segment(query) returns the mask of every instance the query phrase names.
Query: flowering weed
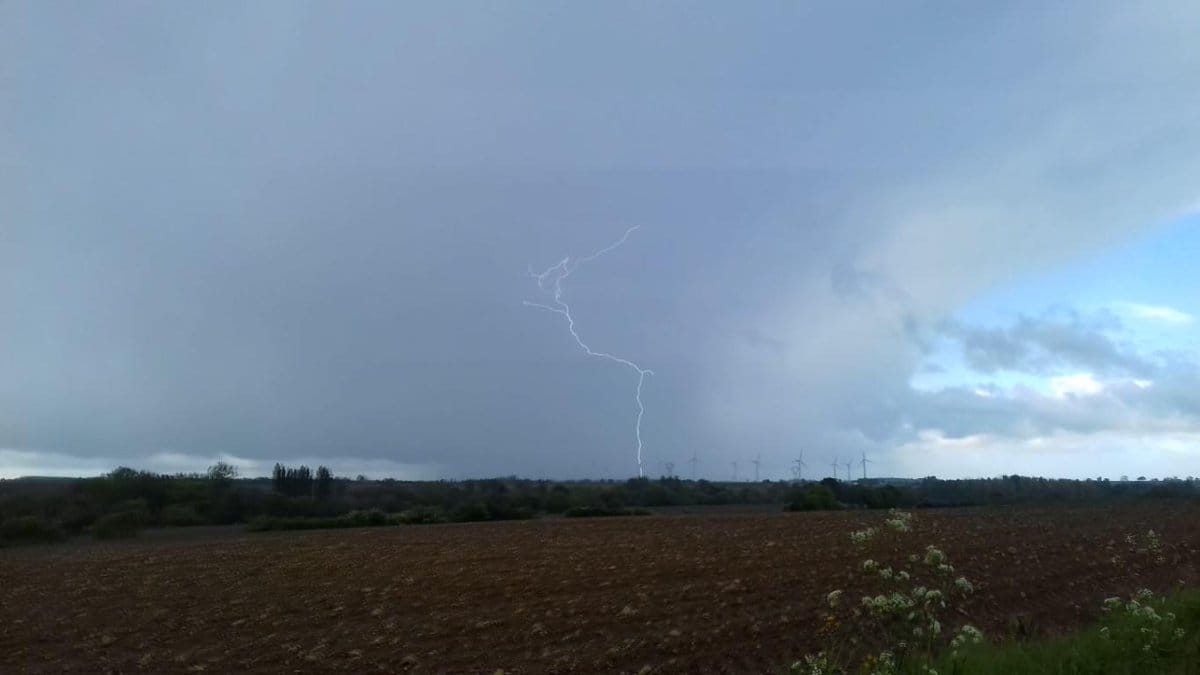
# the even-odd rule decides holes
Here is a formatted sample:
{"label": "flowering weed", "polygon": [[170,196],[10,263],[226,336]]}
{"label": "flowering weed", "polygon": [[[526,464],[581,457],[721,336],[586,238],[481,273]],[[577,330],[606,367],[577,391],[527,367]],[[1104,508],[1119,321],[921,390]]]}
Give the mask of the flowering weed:
{"label": "flowering weed", "polygon": [[[873,544],[895,560],[866,558],[857,565],[857,572],[874,592],[862,596],[858,603],[842,603],[844,592],[841,588],[828,593],[825,599],[830,611],[818,632],[829,641],[825,649],[791,665],[794,674],[813,675],[861,673],[871,675],[888,675],[911,672],[932,673],[934,656],[944,647],[956,648],[981,641],[982,633],[972,625],[963,625],[950,635],[945,634],[943,623],[958,600],[974,592],[974,585],[963,576],[954,577],[954,569],[943,550],[928,544],[921,553],[895,555],[896,546],[913,531],[914,518],[911,513],[892,510],[886,517],[883,530],[871,527],[851,532],[850,539],[855,546],[864,549]],[[845,625],[855,632],[829,629]],[[838,613],[851,615],[844,622],[837,619]]]}

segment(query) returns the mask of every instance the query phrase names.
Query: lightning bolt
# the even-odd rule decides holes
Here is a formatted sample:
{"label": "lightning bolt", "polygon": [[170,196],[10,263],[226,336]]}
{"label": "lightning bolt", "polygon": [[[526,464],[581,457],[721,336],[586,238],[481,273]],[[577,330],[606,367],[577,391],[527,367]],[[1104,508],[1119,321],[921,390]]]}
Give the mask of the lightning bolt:
{"label": "lightning bolt", "polygon": [[618,241],[590,255],[573,260],[568,256],[539,274],[534,272],[530,265],[529,276],[535,280],[539,291],[552,297],[552,304],[524,301],[524,305],[543,309],[561,315],[566,319],[569,332],[579,347],[589,356],[605,359],[625,366],[635,371],[638,375],[635,400],[638,408],[635,428],[637,451],[638,476],[643,477],[643,470],[641,426],[645,410],[642,398],[642,389],[646,376],[654,374],[652,370],[644,368],[627,359],[607,353],[595,351],[585,343],[577,332],[574,318],[569,305],[563,299],[562,281],[566,279],[581,265],[595,260],[623,245],[639,226],[635,226],[628,229]]}

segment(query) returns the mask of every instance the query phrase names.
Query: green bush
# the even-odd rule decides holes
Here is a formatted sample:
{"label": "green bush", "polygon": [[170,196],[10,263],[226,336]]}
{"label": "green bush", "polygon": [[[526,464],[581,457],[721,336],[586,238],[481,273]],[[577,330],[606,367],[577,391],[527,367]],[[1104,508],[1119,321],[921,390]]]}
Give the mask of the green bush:
{"label": "green bush", "polygon": [[520,506],[507,499],[491,499],[484,504],[487,516],[484,520],[521,520],[530,519],[535,516],[535,512],[530,508],[526,506]]}
{"label": "green bush", "polygon": [[570,507],[570,497],[568,492],[564,489],[552,491],[549,495],[546,496],[542,503],[542,509],[547,513],[562,513]]}
{"label": "green bush", "polygon": [[57,520],[65,530],[75,533],[81,532],[93,523],[99,516],[98,510],[85,502],[73,502],[65,505],[57,515]]}
{"label": "green bush", "polygon": [[804,488],[802,492],[786,505],[785,510],[790,511],[806,511],[839,510],[841,506],[830,488],[824,485],[816,484]]}
{"label": "green bush", "polygon": [[339,518],[344,519],[353,527],[370,527],[385,526],[390,524],[387,514],[378,509],[353,511]]}
{"label": "green bush", "polygon": [[332,529],[348,527],[354,527],[353,523],[341,518],[290,518],[261,516],[252,520],[246,528],[250,531],[273,531],[296,530],[325,529]]}
{"label": "green bush", "polygon": [[445,515],[439,510],[426,507],[417,507],[402,512],[393,516],[392,519],[399,524],[411,525],[424,524],[434,524],[447,522]]}
{"label": "green bush", "polygon": [[468,522],[487,521],[492,519],[486,505],[478,502],[461,505],[451,513],[450,519],[455,522]]}
{"label": "green bush", "polygon": [[399,524],[398,518],[389,516],[385,513],[376,509],[361,511],[354,511],[341,516],[320,518],[281,518],[265,516],[261,516],[251,521],[248,526],[248,531],[273,531],[352,528],[363,527],[378,527]]}
{"label": "green bush", "polygon": [[164,507],[161,514],[161,520],[162,524],[170,526],[194,526],[203,524],[204,520],[200,516],[195,507],[189,504],[173,504]]}
{"label": "green bush", "polygon": [[149,520],[151,511],[148,502],[145,498],[136,498],[122,501],[116,504],[112,509],[113,512],[129,512],[136,513],[144,522]]}
{"label": "green bush", "polygon": [[54,524],[42,518],[34,516],[19,516],[6,519],[0,524],[0,545],[24,543],[43,543],[56,541],[62,538],[62,531]]}
{"label": "green bush", "polygon": [[650,512],[644,509],[636,508],[615,508],[588,506],[578,506],[566,510],[563,515],[570,518],[607,517],[632,516],[639,516],[650,515]]}
{"label": "green bush", "polygon": [[138,511],[122,511],[106,515],[98,519],[92,526],[92,534],[97,539],[110,539],[135,537],[146,524],[145,515]]}

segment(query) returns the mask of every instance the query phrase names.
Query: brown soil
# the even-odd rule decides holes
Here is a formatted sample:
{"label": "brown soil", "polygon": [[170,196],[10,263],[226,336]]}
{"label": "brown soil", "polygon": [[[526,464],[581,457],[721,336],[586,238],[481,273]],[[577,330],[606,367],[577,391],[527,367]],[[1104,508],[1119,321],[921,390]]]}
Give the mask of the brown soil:
{"label": "brown soil", "polygon": [[[844,588],[852,599],[862,576],[853,571],[863,556],[850,545],[848,531],[882,521],[883,513],[728,514],[406,527],[273,534],[214,533],[109,544],[70,545],[0,551],[0,650],[4,672],[393,672],[504,673],[779,672],[786,663],[819,647],[815,634],[829,589]],[[1159,590],[1197,583],[1200,560],[1200,506],[1161,503],[1101,508],[977,509],[917,513],[916,528],[899,547],[881,541],[872,556],[887,560],[936,542],[978,590],[962,610],[993,637],[1020,627],[1055,634],[1096,618],[1102,598],[1145,586]],[[1132,551],[1124,536],[1152,529],[1161,534],[1166,561]]]}

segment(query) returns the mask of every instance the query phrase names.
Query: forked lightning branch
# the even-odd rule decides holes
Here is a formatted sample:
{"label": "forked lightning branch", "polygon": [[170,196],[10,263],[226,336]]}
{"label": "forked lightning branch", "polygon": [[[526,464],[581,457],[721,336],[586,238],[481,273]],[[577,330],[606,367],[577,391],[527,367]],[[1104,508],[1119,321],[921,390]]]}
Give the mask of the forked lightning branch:
{"label": "forked lightning branch", "polygon": [[584,263],[593,261],[621,246],[638,227],[634,226],[628,229],[618,241],[590,255],[572,260],[569,256],[539,274],[530,269],[529,274],[536,281],[539,292],[551,298],[550,304],[528,301],[524,301],[525,305],[544,309],[560,315],[565,318],[569,332],[579,347],[589,356],[605,359],[632,369],[638,375],[635,397],[638,411],[635,424],[638,476],[643,476],[643,471],[641,425],[645,410],[642,398],[642,389],[646,375],[652,375],[653,371],[642,367],[627,359],[607,353],[595,351],[583,341],[576,329],[574,317],[568,304],[563,298],[563,281]]}

